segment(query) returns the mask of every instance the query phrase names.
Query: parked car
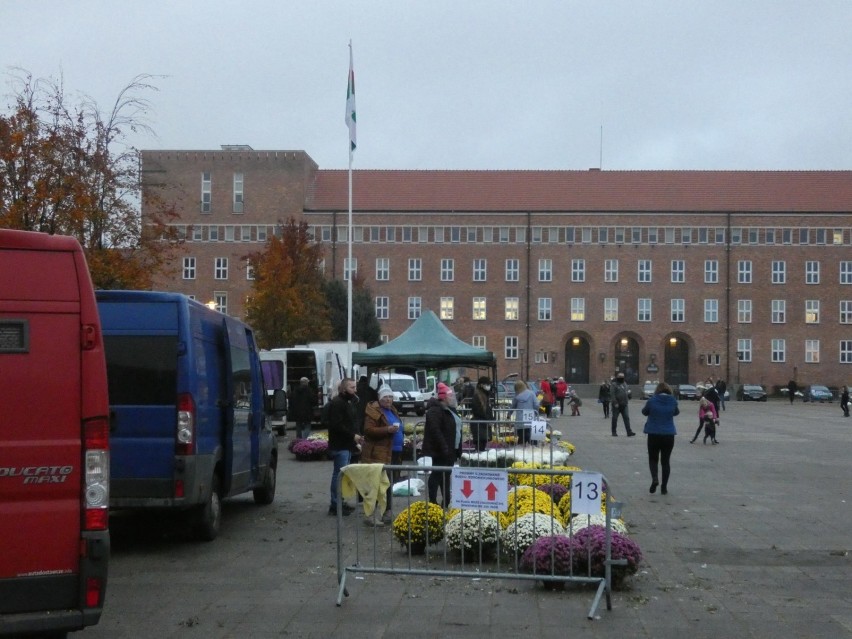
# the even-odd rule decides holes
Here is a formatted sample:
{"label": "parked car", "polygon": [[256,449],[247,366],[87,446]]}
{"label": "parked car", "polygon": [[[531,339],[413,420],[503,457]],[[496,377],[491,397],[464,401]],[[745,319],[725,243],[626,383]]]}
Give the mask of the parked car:
{"label": "parked car", "polygon": [[764,388],[760,385],[748,384],[743,384],[737,391],[736,395],[737,401],[760,401],[764,402],[767,401],[767,394]]}
{"label": "parked car", "polygon": [[701,393],[695,385],[687,384],[681,384],[677,386],[676,394],[678,399],[698,400],[701,396]]}
{"label": "parked car", "polygon": [[833,394],[825,385],[811,385],[806,393],[804,401],[819,402],[833,402]]}
{"label": "parked car", "polygon": [[658,382],[646,382],[643,386],[642,395],[641,394],[642,399],[649,399],[654,393]]}
{"label": "parked car", "polygon": [[510,380],[508,381],[497,382],[495,385],[496,395],[496,404],[499,406],[506,406],[510,405],[512,400],[515,396],[514,381]]}

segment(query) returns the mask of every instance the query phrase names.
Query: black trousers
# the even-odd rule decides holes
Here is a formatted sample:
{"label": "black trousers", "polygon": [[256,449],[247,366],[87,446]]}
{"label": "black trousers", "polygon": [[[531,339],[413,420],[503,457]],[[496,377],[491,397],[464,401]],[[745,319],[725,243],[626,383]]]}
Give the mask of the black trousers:
{"label": "black trousers", "polygon": [[667,486],[668,481],[670,474],[670,459],[674,444],[675,435],[670,435],[648,434],[647,439],[647,446],[649,461],[649,468],[653,482],[658,482],[658,465],[661,466],[662,472],[661,485],[664,490]]}

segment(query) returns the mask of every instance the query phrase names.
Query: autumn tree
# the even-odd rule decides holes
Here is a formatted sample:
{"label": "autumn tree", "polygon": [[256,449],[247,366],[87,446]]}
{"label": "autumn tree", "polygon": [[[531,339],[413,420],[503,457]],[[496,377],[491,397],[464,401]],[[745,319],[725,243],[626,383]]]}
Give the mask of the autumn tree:
{"label": "autumn tree", "polygon": [[[369,348],[379,345],[381,328],[377,318],[371,292],[360,277],[356,276],[353,280],[352,307],[352,340],[356,342],[365,342]],[[346,341],[348,334],[348,290],[347,282],[336,280],[328,280],[326,284],[326,292],[332,329],[332,341]]]}
{"label": "autumn tree", "polygon": [[285,223],[279,224],[278,230],[268,241],[264,250],[246,256],[255,274],[250,296],[246,304],[246,320],[257,330],[259,346],[266,348],[292,345],[311,341],[327,341],[332,335],[321,267],[322,253],[320,245],[314,242],[305,221],[298,222],[292,217]]}
{"label": "autumn tree", "polygon": [[84,98],[76,105],[70,104],[61,81],[36,80],[26,73],[17,78],[17,89],[7,115],[0,114],[0,227],[76,236],[84,249],[94,284],[99,288],[150,288],[152,275],[166,267],[174,239],[166,224],[175,214],[165,203],[151,200],[145,203],[152,209],[151,223],[143,227],[139,210],[142,197],[138,151],[126,143],[127,133],[152,132],[144,119],[150,104],[138,94],[155,89],[148,75],[136,76],[119,94],[110,111],[104,115],[92,99]]}

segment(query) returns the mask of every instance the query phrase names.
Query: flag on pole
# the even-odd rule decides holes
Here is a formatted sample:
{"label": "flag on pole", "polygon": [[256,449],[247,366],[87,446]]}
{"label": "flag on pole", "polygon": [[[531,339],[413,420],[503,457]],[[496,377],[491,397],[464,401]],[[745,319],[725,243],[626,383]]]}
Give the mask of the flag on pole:
{"label": "flag on pole", "polygon": [[350,51],[350,61],[348,79],[345,122],[349,129],[350,147],[350,151],[356,150],[356,116],[355,93],[354,71],[353,64],[352,44],[351,41],[349,45]]}

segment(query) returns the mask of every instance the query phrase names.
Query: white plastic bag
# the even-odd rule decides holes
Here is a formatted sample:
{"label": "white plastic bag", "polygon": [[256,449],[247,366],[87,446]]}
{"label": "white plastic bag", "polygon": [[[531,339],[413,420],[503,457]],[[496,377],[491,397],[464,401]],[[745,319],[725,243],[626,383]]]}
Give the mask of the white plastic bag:
{"label": "white plastic bag", "polygon": [[[432,456],[424,456],[416,460],[419,466],[423,466],[432,467]],[[426,478],[430,473],[430,471],[417,471],[417,478]]]}
{"label": "white plastic bag", "polygon": [[419,496],[425,488],[425,483],[422,479],[416,478],[405,479],[394,484],[392,490],[392,494],[396,496]]}

